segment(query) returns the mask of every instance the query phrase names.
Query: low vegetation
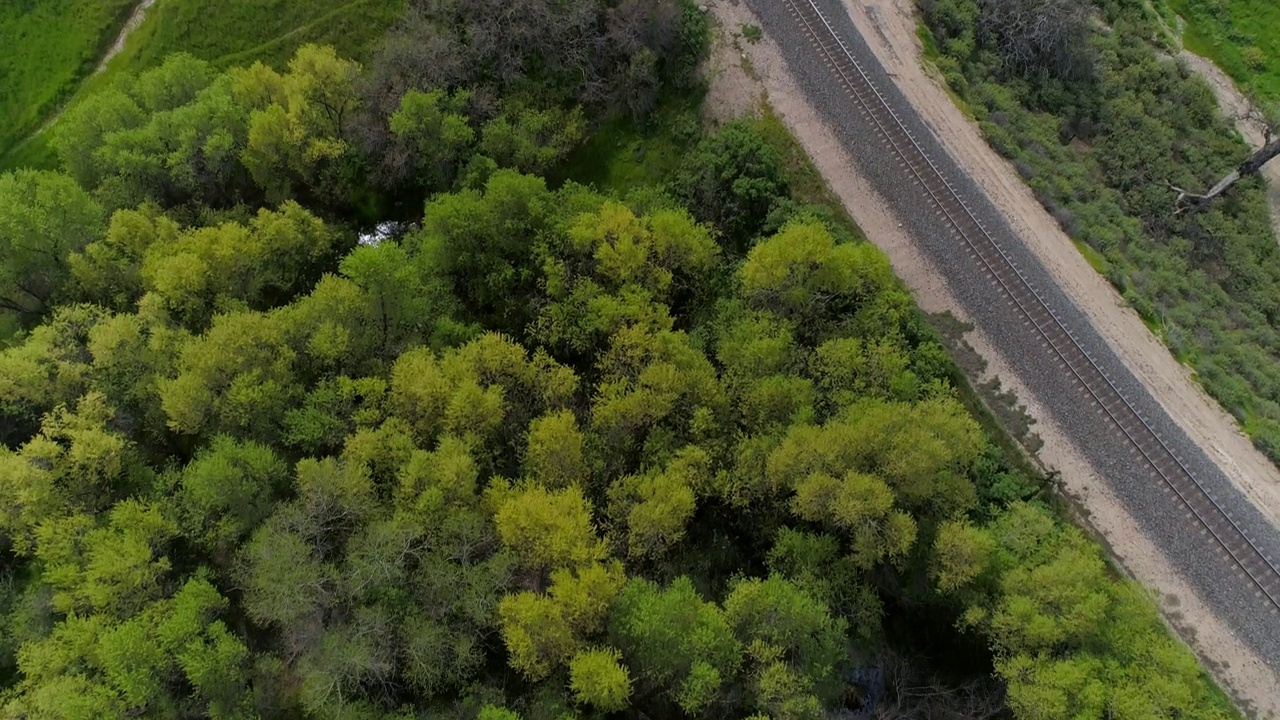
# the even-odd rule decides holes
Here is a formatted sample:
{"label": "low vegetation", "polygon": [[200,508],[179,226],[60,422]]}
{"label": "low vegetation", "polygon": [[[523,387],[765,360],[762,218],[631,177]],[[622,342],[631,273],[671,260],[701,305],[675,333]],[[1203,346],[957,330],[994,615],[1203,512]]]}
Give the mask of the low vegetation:
{"label": "low vegetation", "polygon": [[149,18],[119,65],[119,69],[134,72],[159,65],[171,53],[185,52],[221,68],[260,61],[278,67],[283,65],[301,45],[311,43],[332,46],[346,57],[362,61],[404,12],[409,0],[255,0],[251,2],[221,2],[217,0],[159,0],[148,11]]}
{"label": "low vegetation", "polygon": [[[1226,700],[1162,624],[1146,592],[1111,572],[1099,547],[1053,514],[1042,482],[1014,468],[964,407],[955,367],[882,255],[823,200],[829,196],[780,123],[766,114],[707,134],[685,121],[708,31],[702,12],[676,0],[557,3],[454,4],[418,2],[364,67],[328,47],[306,45],[279,71],[260,65],[220,69],[186,54],[120,80],[67,115],[55,138],[65,169],[0,175],[0,268],[0,291],[26,326],[0,360],[0,717],[421,718],[533,720],[608,716],[809,719],[876,708],[892,717],[1234,718]],[[609,191],[576,182],[597,132],[613,136]],[[357,231],[395,214],[412,221],[387,238]],[[685,150],[669,164],[632,151],[652,143]]]}
{"label": "low vegetation", "polygon": [[[1247,156],[1248,149],[1219,111],[1209,85],[1168,56],[1160,20],[1148,7],[1104,2],[1096,10],[1110,31],[1097,32],[1093,19],[1065,0],[1039,0],[1040,13],[1059,16],[1054,37],[1038,45],[1018,36],[1023,30],[1001,10],[1005,0],[926,0],[921,4],[938,50],[936,60],[949,84],[975,115],[989,142],[1008,158],[1066,232],[1102,257],[1108,278],[1180,359],[1193,367],[1201,384],[1240,421],[1257,446],[1275,460],[1280,458],[1280,252],[1271,230],[1263,185],[1251,177],[1218,202],[1199,212],[1179,212],[1173,188],[1206,188]],[[1025,47],[1045,48],[1045,55],[1025,55]]]}
{"label": "low vegetation", "polygon": [[93,70],[106,47],[112,42],[134,4],[132,0],[21,0],[0,4],[0,102],[0,157],[21,140],[31,134],[69,94],[80,80]]}
{"label": "low vegetation", "polygon": [[1211,59],[1252,96],[1265,103],[1274,105],[1280,102],[1280,39],[1274,29],[1280,26],[1280,6],[1266,0],[1169,0],[1169,4],[1186,23],[1182,38],[1189,50]]}

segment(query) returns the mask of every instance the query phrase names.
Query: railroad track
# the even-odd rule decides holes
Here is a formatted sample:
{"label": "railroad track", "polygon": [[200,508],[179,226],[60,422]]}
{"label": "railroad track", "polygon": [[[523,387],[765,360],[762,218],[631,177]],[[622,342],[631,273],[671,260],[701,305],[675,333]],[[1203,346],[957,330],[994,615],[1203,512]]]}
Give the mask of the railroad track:
{"label": "railroad track", "polygon": [[1049,349],[1095,407],[1096,412],[1127,440],[1132,450],[1185,509],[1184,518],[1199,526],[1257,588],[1256,594],[1273,615],[1280,612],[1280,570],[1220,504],[1107,375],[964,200],[898,116],[814,0],[784,0],[794,19],[804,28],[812,44],[839,79],[845,91],[875,128],[900,163],[923,189],[935,208],[990,280]]}

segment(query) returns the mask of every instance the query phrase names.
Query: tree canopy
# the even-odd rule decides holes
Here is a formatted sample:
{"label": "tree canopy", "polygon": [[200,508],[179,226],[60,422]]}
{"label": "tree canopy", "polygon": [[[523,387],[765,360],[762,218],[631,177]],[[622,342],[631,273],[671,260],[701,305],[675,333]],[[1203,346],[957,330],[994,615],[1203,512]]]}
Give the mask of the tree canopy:
{"label": "tree canopy", "polygon": [[[910,697],[879,698],[866,670],[914,623],[942,627],[943,643],[990,646],[984,660],[1003,682],[989,693],[1021,718],[1139,717],[1159,699],[1162,717],[1217,718],[1212,688],[1134,587],[1108,576],[1099,549],[1055,517],[966,409],[953,366],[880,251],[794,196],[782,152],[748,120],[699,141],[686,164],[657,186],[610,194],[563,177],[565,157],[607,121],[610,103],[644,116],[666,93],[684,90],[707,38],[701,11],[677,0],[472,2],[416,1],[371,68],[306,45],[282,71],[261,65],[221,70],[181,54],[142,74],[124,77],[68,114],[56,141],[66,172],[0,175],[0,301],[27,325],[0,352],[0,717],[266,718],[532,720],[603,716],[814,719],[887,701],[912,713]],[[357,233],[369,218],[410,198],[412,222],[386,234]]]}

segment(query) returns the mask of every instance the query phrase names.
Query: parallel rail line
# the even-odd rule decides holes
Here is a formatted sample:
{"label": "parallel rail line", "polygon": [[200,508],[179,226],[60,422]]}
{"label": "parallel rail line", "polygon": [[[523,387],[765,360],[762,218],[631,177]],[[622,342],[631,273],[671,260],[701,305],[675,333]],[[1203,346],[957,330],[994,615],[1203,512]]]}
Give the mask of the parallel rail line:
{"label": "parallel rail line", "polygon": [[1280,570],[1205,487],[1110,378],[981,221],[906,126],[856,58],[814,0],[785,0],[794,18],[803,27],[828,66],[839,76],[847,94],[854,99],[893,151],[901,165],[907,169],[988,276],[1092,400],[1097,412],[1109,420],[1136,453],[1186,509],[1185,517],[1201,527],[1255,587],[1272,614],[1280,612]]}

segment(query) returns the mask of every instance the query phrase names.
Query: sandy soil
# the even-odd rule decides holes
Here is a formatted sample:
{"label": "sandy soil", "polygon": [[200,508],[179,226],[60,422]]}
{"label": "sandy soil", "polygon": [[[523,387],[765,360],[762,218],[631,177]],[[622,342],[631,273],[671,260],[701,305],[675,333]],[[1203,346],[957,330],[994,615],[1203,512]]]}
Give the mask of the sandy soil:
{"label": "sandy soil", "polygon": [[[859,29],[911,101],[958,159],[974,176],[1113,347],[1170,413],[1274,521],[1280,513],[1280,472],[1253,448],[1234,423],[1191,379],[1107,283],[1094,272],[1018,178],[1014,170],[994,152],[921,65],[909,0],[885,0],[881,4],[845,1]],[[885,251],[924,311],[951,311],[966,321],[942,278],[915,247],[885,203],[855,169],[848,154],[799,89],[770,37],[754,44],[735,36],[744,24],[759,24],[746,6],[732,0],[716,0],[710,5],[724,32],[711,63],[710,119],[720,121],[755,108],[762,94],[804,146],[826,180],[870,239]],[[1015,391],[1037,422],[1035,429],[1045,443],[1038,456],[1044,464],[1059,471],[1063,490],[1078,500],[1088,519],[1127,571],[1154,591],[1166,616],[1243,707],[1265,716],[1280,717],[1280,700],[1274,695],[1280,676],[1243,646],[1175,571],[1161,551],[1135,530],[1137,523],[1116,500],[1079,451],[1000,358],[989,339],[976,331],[965,338],[988,362],[987,372]]]}
{"label": "sandy soil", "polygon": [[[1265,122],[1254,110],[1251,102],[1239,89],[1231,78],[1209,60],[1184,49],[1179,56],[1191,70],[1207,81],[1215,93],[1224,116],[1233,120],[1237,129],[1248,145],[1255,150],[1263,146],[1266,140]],[[1271,215],[1278,239],[1280,239],[1280,161],[1273,161],[1262,168],[1261,173],[1268,185],[1268,198]]]}

